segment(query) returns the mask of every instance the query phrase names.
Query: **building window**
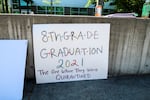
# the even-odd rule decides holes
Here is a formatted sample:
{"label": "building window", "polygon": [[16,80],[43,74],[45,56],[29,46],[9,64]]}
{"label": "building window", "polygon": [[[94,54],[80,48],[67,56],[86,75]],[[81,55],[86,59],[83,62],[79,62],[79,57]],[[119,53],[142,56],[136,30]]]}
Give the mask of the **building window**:
{"label": "building window", "polygon": [[[89,13],[89,9],[87,8],[70,8],[70,15],[94,15],[92,14]],[[92,9],[92,8],[91,7],[91,9]]]}
{"label": "building window", "polygon": [[13,3],[19,3],[19,0],[12,0]]}
{"label": "building window", "polygon": [[19,0],[12,0],[12,5],[11,3],[12,7],[12,13],[20,13],[19,8]]}
{"label": "building window", "polygon": [[86,8],[80,8],[79,11],[79,15],[88,15],[88,9]]}
{"label": "building window", "polygon": [[19,9],[19,5],[15,3],[13,5],[13,9]]}
{"label": "building window", "polygon": [[78,15],[79,13],[79,8],[70,8],[70,15]]}
{"label": "building window", "polygon": [[56,7],[55,10],[55,14],[58,15],[64,15],[64,7]]}
{"label": "building window", "polygon": [[60,15],[64,15],[64,7],[56,7],[42,6],[37,6],[37,12],[35,13],[40,14],[53,14]]}

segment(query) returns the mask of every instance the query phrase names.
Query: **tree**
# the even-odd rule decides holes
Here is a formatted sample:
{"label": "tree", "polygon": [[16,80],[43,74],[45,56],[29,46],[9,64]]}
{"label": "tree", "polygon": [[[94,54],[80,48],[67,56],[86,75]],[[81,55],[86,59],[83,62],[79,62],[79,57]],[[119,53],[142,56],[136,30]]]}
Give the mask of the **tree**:
{"label": "tree", "polygon": [[117,11],[120,12],[134,12],[138,14],[140,16],[141,16],[143,4],[144,4],[145,0],[116,0],[115,2],[117,6]]}
{"label": "tree", "polygon": [[27,14],[29,14],[29,4],[33,5],[31,4],[33,4],[33,0],[24,0],[27,4]]}
{"label": "tree", "polygon": [[5,1],[1,0],[2,6],[2,12],[5,12],[4,2]]}
{"label": "tree", "polygon": [[8,8],[8,0],[5,0],[5,1],[6,13],[9,13]]}
{"label": "tree", "polygon": [[2,12],[5,13],[9,13],[8,4],[8,0],[0,0],[2,7]]}
{"label": "tree", "polygon": [[56,4],[60,4],[61,2],[61,0],[49,0],[51,1],[47,0],[42,0],[42,2],[49,5],[49,4],[53,4],[51,5]]}
{"label": "tree", "polygon": [[102,5],[103,7],[104,1],[109,1],[107,0],[88,0],[85,6],[87,8],[91,5],[95,5],[96,7],[96,3],[99,2],[99,5]]}

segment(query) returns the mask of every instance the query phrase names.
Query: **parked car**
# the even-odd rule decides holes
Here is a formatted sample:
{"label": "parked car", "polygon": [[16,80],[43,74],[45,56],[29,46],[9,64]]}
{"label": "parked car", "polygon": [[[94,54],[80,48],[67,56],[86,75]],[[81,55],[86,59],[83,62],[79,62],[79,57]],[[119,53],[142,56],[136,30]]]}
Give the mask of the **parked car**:
{"label": "parked car", "polygon": [[136,18],[137,14],[135,13],[114,13],[116,14],[111,14],[104,16],[107,17],[116,17],[129,18]]}

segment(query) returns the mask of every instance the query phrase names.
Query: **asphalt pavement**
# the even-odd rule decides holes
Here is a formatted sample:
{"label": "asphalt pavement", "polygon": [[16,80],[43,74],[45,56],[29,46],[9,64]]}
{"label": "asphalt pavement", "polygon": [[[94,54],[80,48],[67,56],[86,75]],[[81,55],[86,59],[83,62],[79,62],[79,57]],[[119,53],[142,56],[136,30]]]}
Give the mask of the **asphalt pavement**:
{"label": "asphalt pavement", "polygon": [[35,80],[25,80],[25,83],[23,100],[150,100],[150,75],[139,75],[135,76],[126,76],[112,77],[105,80],[98,80],[82,81],[70,82],[58,83],[38,84],[35,83]]}

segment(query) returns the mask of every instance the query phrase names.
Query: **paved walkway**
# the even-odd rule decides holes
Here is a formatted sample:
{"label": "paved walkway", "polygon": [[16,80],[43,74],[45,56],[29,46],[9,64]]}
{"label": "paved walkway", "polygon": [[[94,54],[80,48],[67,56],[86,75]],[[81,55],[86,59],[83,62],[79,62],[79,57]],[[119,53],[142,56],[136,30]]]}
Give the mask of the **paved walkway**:
{"label": "paved walkway", "polygon": [[23,100],[150,100],[150,75],[143,75],[141,76],[130,76],[116,77],[110,78],[106,80],[102,80],[86,81],[70,82],[64,83],[60,83],[44,84],[36,85],[34,80],[27,80],[25,83],[24,96]]}

